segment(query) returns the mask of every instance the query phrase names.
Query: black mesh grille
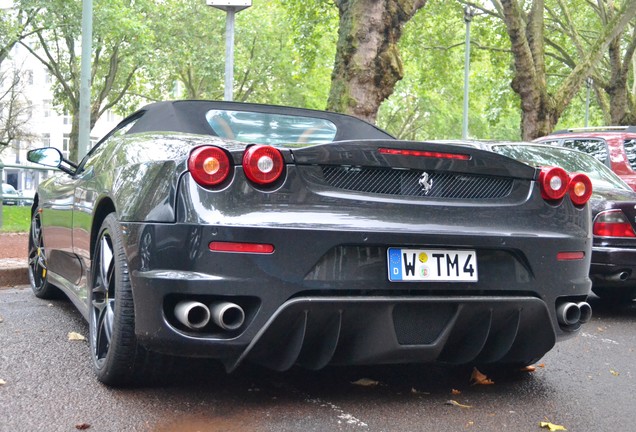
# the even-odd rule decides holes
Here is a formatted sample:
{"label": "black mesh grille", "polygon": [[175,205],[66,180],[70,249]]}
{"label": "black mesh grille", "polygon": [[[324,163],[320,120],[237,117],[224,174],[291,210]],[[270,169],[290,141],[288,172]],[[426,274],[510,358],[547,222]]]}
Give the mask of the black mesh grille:
{"label": "black mesh grille", "polygon": [[[323,176],[328,184],[333,187],[346,190],[380,194],[437,198],[464,199],[492,199],[505,197],[510,194],[513,184],[512,179],[493,176],[474,175],[468,174],[426,172],[419,170],[330,166],[322,166]],[[423,182],[429,186],[428,191]]]}

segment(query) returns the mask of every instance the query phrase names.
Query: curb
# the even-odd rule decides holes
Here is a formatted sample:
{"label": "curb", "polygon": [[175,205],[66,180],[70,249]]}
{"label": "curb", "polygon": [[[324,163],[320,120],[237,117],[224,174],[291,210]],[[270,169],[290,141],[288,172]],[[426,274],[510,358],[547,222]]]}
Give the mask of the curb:
{"label": "curb", "polygon": [[0,290],[5,289],[12,288],[16,286],[27,285],[29,284],[28,271],[27,263],[23,260],[11,259],[0,259]]}

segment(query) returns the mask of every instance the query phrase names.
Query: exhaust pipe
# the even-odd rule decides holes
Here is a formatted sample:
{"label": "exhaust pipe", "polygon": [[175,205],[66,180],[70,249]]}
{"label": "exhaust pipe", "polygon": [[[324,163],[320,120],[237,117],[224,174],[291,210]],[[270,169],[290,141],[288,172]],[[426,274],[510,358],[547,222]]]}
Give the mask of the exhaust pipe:
{"label": "exhaust pipe", "polygon": [[176,306],[174,310],[175,317],[185,326],[191,329],[200,329],[206,326],[209,322],[211,317],[209,308],[205,304],[195,301],[181,301]]}
{"label": "exhaust pipe", "polygon": [[217,303],[210,304],[210,311],[213,322],[224,330],[235,330],[239,328],[243,325],[245,318],[245,314],[243,310],[239,305],[229,302],[221,302]]}
{"label": "exhaust pipe", "polygon": [[[571,302],[563,303],[557,307],[557,318],[559,323],[564,325],[571,326],[576,324],[580,322],[581,316],[581,312],[580,307],[575,303]],[[590,317],[591,315],[591,307],[590,309]]]}
{"label": "exhaust pipe", "polygon": [[623,282],[627,280],[631,274],[627,271],[620,271],[620,272],[606,276],[605,279],[608,281],[619,282]]}
{"label": "exhaust pipe", "polygon": [[580,323],[584,323],[589,322],[592,316],[592,309],[588,302],[579,302],[577,305],[579,309],[580,313],[580,317],[579,321]]}

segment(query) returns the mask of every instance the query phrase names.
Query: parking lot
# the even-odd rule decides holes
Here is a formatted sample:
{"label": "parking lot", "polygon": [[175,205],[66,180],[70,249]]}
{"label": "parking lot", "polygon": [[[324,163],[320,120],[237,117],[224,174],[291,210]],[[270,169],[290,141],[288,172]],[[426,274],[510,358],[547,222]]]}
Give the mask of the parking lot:
{"label": "parking lot", "polygon": [[30,430],[69,431],[81,428],[97,431],[293,431],[301,430],[436,431],[483,430],[539,431],[541,421],[563,426],[570,431],[631,430],[636,420],[634,387],[636,336],[634,329],[636,306],[608,306],[591,297],[595,316],[578,337],[560,343],[539,362],[535,372],[515,372],[499,368],[489,368],[482,370],[495,384],[470,385],[472,367],[406,366],[352,368],[328,368],[319,372],[297,369],[281,374],[247,365],[228,376],[215,362],[185,360],[178,363],[176,372],[163,383],[154,387],[122,390],[111,389],[98,383],[92,373],[87,341],[69,341],[69,332],[87,336],[87,324],[67,300],[47,301],[36,299],[27,287],[0,290],[0,379],[4,384],[0,385],[0,432]]}

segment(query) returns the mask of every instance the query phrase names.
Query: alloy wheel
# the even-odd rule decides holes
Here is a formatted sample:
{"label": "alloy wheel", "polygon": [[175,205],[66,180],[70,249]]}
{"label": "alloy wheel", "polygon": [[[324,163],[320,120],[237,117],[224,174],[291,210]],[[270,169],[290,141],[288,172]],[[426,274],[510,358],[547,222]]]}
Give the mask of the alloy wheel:
{"label": "alloy wheel", "polygon": [[112,238],[107,230],[104,230],[99,240],[99,244],[97,250],[97,256],[94,257],[96,264],[93,287],[92,287],[90,326],[92,354],[97,365],[99,368],[104,362],[109,350],[113,334],[115,303],[115,267]]}

